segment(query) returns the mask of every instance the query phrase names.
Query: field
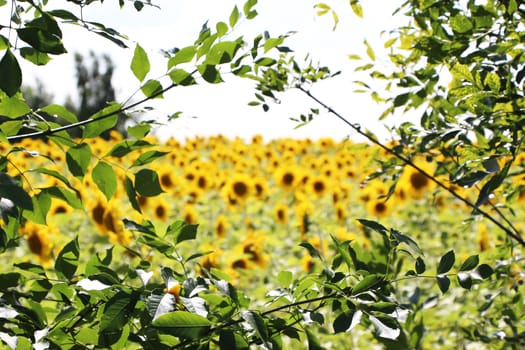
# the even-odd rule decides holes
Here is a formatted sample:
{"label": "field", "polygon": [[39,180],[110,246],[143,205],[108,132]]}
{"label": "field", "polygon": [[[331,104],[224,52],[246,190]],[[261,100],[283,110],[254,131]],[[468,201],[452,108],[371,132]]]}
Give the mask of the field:
{"label": "field", "polygon": [[[498,329],[504,321],[491,319],[491,309],[483,310],[480,305],[495,298],[503,304],[522,290],[523,265],[518,248],[510,253],[507,239],[494,225],[478,216],[471,215],[472,209],[411,168],[402,170],[394,189],[388,176],[373,176],[380,168],[378,160],[386,161],[391,157],[376,147],[348,140],[337,142],[329,138],[314,140],[279,139],[266,142],[257,135],[247,142],[239,138],[231,139],[220,136],[190,139],[183,142],[171,139],[161,143],[151,136],[131,146],[114,134],[111,140],[95,139],[85,140],[78,152],[65,154],[56,144],[26,139],[9,156],[9,175],[21,176],[40,213],[28,215],[26,224],[20,228],[21,245],[3,255],[5,273],[10,270],[13,263],[32,262],[51,269],[62,246],[78,235],[82,265],[115,244],[113,253],[115,270],[119,274],[134,266],[153,271],[153,279],[161,282],[160,266],[167,266],[182,275],[188,273],[143,242],[132,224],[153,225],[157,233],[166,232],[183,221],[196,231],[196,239],[182,242],[175,253],[183,259],[193,255],[190,266],[195,275],[204,275],[206,271],[215,271],[264,307],[269,291],[279,288],[284,270],[296,277],[321,272],[328,265],[335,253],[331,236],[350,243],[359,254],[374,256],[383,242],[381,238],[356,219],[380,222],[383,226],[395,229],[412,238],[425,254],[425,261],[430,270],[447,251],[453,250],[460,263],[472,255],[479,255],[480,261],[493,266],[505,257],[507,277],[503,286],[501,278],[489,289],[474,284],[469,290],[458,288],[455,280],[451,292],[443,296],[433,278],[399,279],[398,300],[416,305],[425,321],[424,344],[440,344],[440,348],[484,348],[474,335],[477,327]],[[352,345],[367,348],[377,346],[362,324],[347,334],[327,335],[325,330],[333,321],[331,315],[324,315],[325,321],[315,325],[325,346],[333,348]],[[511,194],[501,191],[490,200],[509,216],[506,204],[513,206],[512,224],[517,228],[524,229],[525,190]],[[131,198],[125,185],[128,178],[138,175],[145,165],[153,171],[145,187],[136,191],[146,195]],[[413,160],[428,172],[433,173],[444,159],[440,154]],[[413,269],[416,257],[408,253],[399,260],[399,277]],[[116,184],[100,177],[100,164],[110,165],[116,176]],[[451,185],[462,197],[476,201],[476,189]],[[512,180],[519,190],[523,176],[514,176]],[[87,160],[78,161],[85,149],[90,149]],[[436,177],[450,186],[447,173]],[[523,311],[522,300],[512,312]],[[75,165],[83,168],[73,176]],[[478,322],[482,314],[487,322]]]}

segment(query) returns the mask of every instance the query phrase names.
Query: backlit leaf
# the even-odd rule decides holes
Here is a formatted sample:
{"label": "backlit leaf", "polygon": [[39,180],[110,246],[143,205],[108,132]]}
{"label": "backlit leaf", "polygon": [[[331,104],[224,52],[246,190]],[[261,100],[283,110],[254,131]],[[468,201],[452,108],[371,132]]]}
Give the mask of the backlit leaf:
{"label": "backlit leaf", "polygon": [[150,70],[150,64],[148,56],[145,50],[138,44],[136,45],[130,68],[137,79],[142,82]]}
{"label": "backlit leaf", "polygon": [[175,53],[175,55],[168,60],[168,69],[170,69],[175,66],[182,63],[186,63],[192,61],[197,51],[195,47],[196,46],[189,46],[181,49]]}
{"label": "backlit leaf", "polygon": [[83,143],[70,147],[66,153],[66,163],[71,174],[79,178],[83,178],[86,172],[90,162],[92,153],[90,146],[86,143]]}
{"label": "backlit leaf", "polygon": [[117,122],[119,112],[122,106],[118,103],[112,102],[109,106],[101,110],[90,117],[91,122],[85,125],[85,128],[83,132],[83,138],[93,138],[99,136],[103,132],[115,126]]}
{"label": "backlit leaf", "polygon": [[117,178],[112,166],[103,161],[99,161],[93,169],[92,174],[92,178],[95,183],[99,189],[105,196],[108,201],[112,198],[116,191],[117,187]]}

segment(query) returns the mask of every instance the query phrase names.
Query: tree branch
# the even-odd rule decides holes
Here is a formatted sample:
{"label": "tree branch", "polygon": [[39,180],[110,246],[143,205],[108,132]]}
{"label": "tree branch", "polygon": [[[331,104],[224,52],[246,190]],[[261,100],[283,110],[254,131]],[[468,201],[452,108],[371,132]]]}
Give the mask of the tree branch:
{"label": "tree branch", "polygon": [[328,111],[330,113],[337,117],[359,134],[371,142],[397,158],[407,165],[408,165],[416,170],[421,174],[434,183],[451,194],[456,198],[471,208],[477,211],[484,217],[492,222],[501,229],[509,236],[516,241],[522,246],[525,247],[525,241],[519,234],[514,232],[492,216],[490,214],[483,210],[467,199],[458,194],[455,190],[449,187],[414,163],[406,157],[398,153],[391,148],[383,144],[365,132],[362,131],[359,125],[354,124],[350,122],[340,114],[313,95],[312,96],[311,92],[300,86],[297,86],[297,88]]}

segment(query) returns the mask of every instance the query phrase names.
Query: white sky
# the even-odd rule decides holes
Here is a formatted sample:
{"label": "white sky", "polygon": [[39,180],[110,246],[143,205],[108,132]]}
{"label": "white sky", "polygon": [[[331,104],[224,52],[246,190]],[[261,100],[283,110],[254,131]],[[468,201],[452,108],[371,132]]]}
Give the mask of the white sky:
{"label": "white sky", "polygon": [[[394,29],[401,24],[404,18],[393,18],[392,13],[402,2],[398,0],[362,0],[365,18],[361,20],[352,13],[347,1],[326,3],[334,7],[341,20],[336,31],[332,31],[332,16],[317,17],[314,4],[321,1],[303,0],[260,0],[255,8],[259,14],[254,21],[243,20],[232,35],[232,39],[242,35],[249,41],[257,34],[267,29],[273,37],[291,31],[298,31],[287,43],[300,59],[309,52],[313,58],[330,67],[333,71],[342,70],[343,74],[314,87],[313,92],[343,115],[382,136],[386,136],[383,126],[376,120],[382,111],[366,94],[352,93],[356,86],[351,82],[360,78],[353,72],[352,63],[347,57],[350,52],[365,56],[364,39],[371,43],[380,61],[383,39],[379,38],[381,31]],[[334,116],[324,112],[308,125],[295,130],[296,123],[288,119],[317,106],[297,91],[289,91],[281,96],[282,104],[270,104],[270,112],[264,113],[260,107],[250,107],[246,104],[254,98],[254,82],[233,77],[226,84],[210,85],[203,82],[197,86],[176,88],[166,94],[164,99],[147,104],[156,108],[148,118],[162,118],[177,111],[183,111],[182,117],[161,128],[158,133],[161,137],[174,136],[180,139],[197,135],[223,134],[230,137],[239,136],[246,138],[258,133],[263,135],[266,140],[275,137],[331,137],[339,139],[349,136],[356,139],[355,133]],[[203,23],[207,20],[212,28],[219,19],[226,22],[235,3],[241,11],[244,1],[224,0],[154,0],[162,9],[147,6],[140,12],[136,12],[131,1],[120,11],[116,1],[105,1],[103,5],[96,3],[84,8],[84,19],[102,23],[128,36],[130,49],[122,49],[109,41],[75,26],[63,25],[64,43],[70,53],[77,52],[86,53],[90,51],[110,54],[117,66],[114,77],[118,101],[126,101],[140,85],[129,68],[135,41],[147,50],[153,69],[148,78],[157,78],[166,72],[166,59],[160,54],[160,50],[191,45],[196,38]],[[46,66],[36,67],[28,63],[22,67],[27,70],[24,83],[31,84],[37,75],[52,92],[60,104],[75,87],[73,56],[67,54],[56,58]],[[78,7],[69,6],[72,12],[79,16]]]}

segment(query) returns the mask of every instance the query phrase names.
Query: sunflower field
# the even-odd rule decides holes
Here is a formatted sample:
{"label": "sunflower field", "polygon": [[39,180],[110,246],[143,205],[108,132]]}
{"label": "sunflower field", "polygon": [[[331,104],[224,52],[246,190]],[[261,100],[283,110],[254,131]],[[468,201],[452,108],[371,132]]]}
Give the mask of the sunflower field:
{"label": "sunflower field", "polygon": [[[379,147],[347,140],[337,142],[331,139],[278,139],[265,142],[257,135],[248,142],[219,136],[160,142],[149,135],[140,140],[123,139],[114,132],[110,141],[99,138],[80,140],[64,154],[55,144],[38,140],[23,141],[6,157],[8,174],[14,178],[21,176],[37,210],[30,214],[13,239],[23,241],[15,251],[3,255],[4,274],[25,282],[16,292],[8,285],[2,290],[31,295],[26,306],[34,309],[36,319],[43,324],[57,318],[69,327],[90,322],[79,317],[73,305],[57,311],[56,302],[67,296],[73,304],[81,302],[83,289],[95,305],[110,296],[99,294],[116,283],[136,288],[143,283],[148,295],[144,302],[155,318],[172,310],[189,310],[210,317],[212,305],[222,309],[225,297],[214,295],[191,297],[206,279],[223,281],[251,304],[263,310],[324,293],[340,278],[354,280],[357,276],[342,274],[349,268],[381,271],[390,282],[402,285],[384,301],[380,295],[355,295],[372,303],[373,307],[358,307],[350,300],[345,312],[319,313],[307,303],[296,310],[310,320],[304,330],[317,334],[326,348],[353,346],[368,349],[374,342],[366,324],[354,325],[365,312],[376,329],[374,336],[389,339],[402,319],[412,336],[406,343],[442,344],[443,348],[455,348],[494,328],[493,332],[502,325],[480,322],[478,316],[492,312],[489,304],[496,299],[511,312],[513,301],[521,298],[523,273],[518,254],[508,252],[506,236],[494,233],[496,228],[480,219],[468,220],[471,209],[416,171],[405,168],[393,189],[383,178],[373,176],[377,169],[377,159],[389,160]],[[447,159],[436,155],[414,160],[419,166],[432,173]],[[101,337],[95,329],[101,325],[92,324],[88,328],[80,327],[70,341],[78,343],[88,336]],[[303,341],[288,323],[281,331],[290,337],[289,346],[296,347]],[[132,320],[120,319],[119,346],[129,344],[121,329],[133,330]],[[441,265],[444,284],[434,284],[435,277],[425,275],[425,264],[432,270]],[[220,317],[232,317],[247,301],[238,300],[239,306],[229,305]],[[51,267],[63,282],[47,285],[48,272]],[[353,255],[345,268],[341,248],[348,244]],[[138,195],[130,197],[126,187],[132,175]],[[388,320],[373,317],[380,312],[405,314]],[[403,228],[403,233],[393,230],[389,242],[385,242],[387,227]],[[512,196],[513,203],[518,204],[525,200],[525,191]],[[457,192],[468,199],[470,189],[457,186]],[[506,284],[505,290],[495,291],[493,283]],[[59,177],[61,167],[68,167],[70,174]],[[115,183],[106,172],[113,168]],[[516,217],[523,217],[523,209],[516,209]],[[501,276],[496,281],[489,278],[494,272]],[[516,305],[515,318],[524,310]],[[12,265],[25,272],[12,272]],[[456,292],[457,288],[468,290],[465,294]],[[328,335],[334,330],[343,336]],[[136,179],[146,176],[142,185]],[[451,303],[459,307],[453,310],[448,307]],[[273,333],[268,341],[277,342]],[[375,286],[365,284],[364,291]],[[525,163],[524,153],[518,163]]]}
{"label": "sunflower field", "polygon": [[[10,8],[11,16],[0,27],[0,316],[0,341],[8,349],[265,349],[521,349],[525,348],[524,250],[525,208],[524,96],[525,58],[523,54],[525,8],[516,1],[407,1],[395,11],[404,13],[408,23],[387,33],[381,58],[366,39],[363,54],[349,54],[356,91],[386,108],[379,119],[398,118],[383,140],[319,96],[342,73],[316,62],[309,53],[302,59],[288,45],[291,32],[273,37],[264,27],[253,37],[238,34],[244,24],[259,17],[256,0],[234,5],[226,21],[203,25],[193,44],[162,51],[166,71],[157,77],[148,50],[111,27],[89,18],[88,10],[98,1],[71,1],[71,8],[51,8],[47,1],[12,1],[0,1],[0,9]],[[205,84],[226,84],[234,79],[246,79],[254,84],[254,100],[246,103],[269,113],[292,89],[306,99],[307,112],[289,117],[301,126],[321,117],[339,118],[350,134],[362,140],[309,139],[217,136],[159,139],[156,135],[157,126],[176,121],[181,112],[170,113],[166,122],[150,104],[174,90]],[[72,24],[123,48],[134,46],[129,67],[138,88],[124,102],[110,101],[84,120],[59,103],[30,108],[28,95],[22,88],[21,59],[43,67],[56,55],[67,54],[62,29]],[[315,3],[317,18],[330,14],[334,33],[340,23],[338,12],[327,3]],[[350,1],[351,16],[363,18],[361,1]],[[159,7],[150,1],[131,1],[136,11]],[[117,2],[121,10],[128,1]]]}

